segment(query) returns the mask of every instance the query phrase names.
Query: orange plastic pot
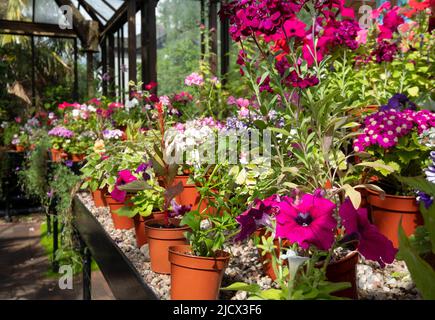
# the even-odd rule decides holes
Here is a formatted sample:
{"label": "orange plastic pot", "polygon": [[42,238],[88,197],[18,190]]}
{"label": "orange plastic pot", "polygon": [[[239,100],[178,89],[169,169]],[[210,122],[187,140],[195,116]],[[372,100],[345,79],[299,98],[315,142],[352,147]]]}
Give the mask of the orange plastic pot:
{"label": "orange plastic pot", "polygon": [[94,191],[93,190],[92,194],[95,205],[98,208],[104,207],[106,206],[105,195],[104,197],[105,192],[103,190],[99,189],[98,189]]}
{"label": "orange plastic pot", "polygon": [[67,158],[67,155],[63,150],[59,149],[55,149],[53,148],[49,151],[51,151],[51,158],[53,162],[61,162],[62,160]]}
{"label": "orange plastic pot", "polygon": [[179,227],[179,220],[171,221],[171,223],[177,227],[171,228],[165,228],[165,220],[157,220],[153,219],[145,222],[145,227],[146,235],[149,246],[149,251],[152,271],[161,274],[171,274],[171,265],[168,258],[168,253],[169,247],[186,244],[187,242],[184,233],[190,228],[187,226]]}
{"label": "orange plastic pot", "polygon": [[15,149],[16,149],[17,152],[24,152],[25,151],[25,147],[21,145],[16,145]]}
{"label": "orange plastic pot", "polygon": [[192,251],[190,245],[180,245],[169,247],[169,260],[171,264],[171,300],[214,300],[218,299],[219,291],[223,275],[229,263],[230,258],[230,254],[222,251],[218,252],[217,257],[200,257],[192,255]]}
{"label": "orange plastic pot", "polygon": [[134,228],[134,223],[132,218],[117,215],[115,212],[126,205],[113,199],[110,195],[111,194],[107,194],[105,195],[106,203],[110,208],[112,220],[115,228],[115,229],[122,230],[128,230]]}
{"label": "orange plastic pot", "polygon": [[354,251],[344,258],[329,264],[326,270],[326,276],[329,281],[337,283],[340,282],[348,282],[351,284],[351,288],[346,289],[333,293],[334,296],[347,298],[356,300],[358,298],[358,294],[356,278],[356,266],[358,262],[359,256],[358,252]]}
{"label": "orange plastic pot", "polygon": [[190,205],[192,206],[192,210],[197,210],[200,200],[200,195],[194,184],[189,184],[187,183],[189,176],[176,176],[174,179],[173,185],[177,185],[181,182],[183,185],[183,192],[178,195],[175,198],[178,204],[187,206]]}
{"label": "orange plastic pot", "polygon": [[154,220],[164,220],[166,216],[166,213],[164,212],[153,212],[152,215]]}
{"label": "orange plastic pot", "polygon": [[153,216],[144,217],[140,215],[136,215],[134,218],[134,222],[136,238],[136,242],[139,249],[140,248],[148,242],[147,239],[145,229],[145,221],[147,221],[153,219],[155,215],[159,216],[161,214],[165,215],[164,214],[163,212],[157,212],[152,215]]}
{"label": "orange plastic pot", "polygon": [[85,154],[74,154],[70,155],[70,160],[72,160],[74,162],[80,162],[84,161],[84,160],[86,156]]}
{"label": "orange plastic pot", "polygon": [[371,220],[381,233],[391,240],[396,248],[399,246],[398,231],[400,220],[402,220],[402,226],[405,232],[408,236],[414,233],[415,229],[424,223],[415,197],[409,196],[399,196],[387,195],[382,199],[379,193],[371,190],[367,190],[368,194],[368,200],[371,210]]}

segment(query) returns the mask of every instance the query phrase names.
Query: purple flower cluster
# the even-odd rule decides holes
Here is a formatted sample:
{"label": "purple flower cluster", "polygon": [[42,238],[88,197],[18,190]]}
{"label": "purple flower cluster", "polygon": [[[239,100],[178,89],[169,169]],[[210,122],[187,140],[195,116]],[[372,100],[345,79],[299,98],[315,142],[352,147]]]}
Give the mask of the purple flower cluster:
{"label": "purple flower cluster", "polygon": [[55,136],[65,138],[71,138],[74,136],[74,132],[71,131],[63,127],[56,127],[54,128],[48,132],[48,135],[53,136]]}
{"label": "purple flower cluster", "polygon": [[392,62],[399,49],[396,43],[391,43],[387,41],[383,41],[379,43],[378,44],[376,48],[372,53],[372,55],[376,57],[375,58],[377,63],[388,62]]}
{"label": "purple flower cluster", "polygon": [[[424,170],[426,177],[426,179],[430,182],[435,184],[435,151],[431,151],[430,154],[430,159],[432,163]],[[433,203],[434,199],[432,196],[431,196],[421,191],[417,191],[417,200],[420,202],[424,203],[424,204],[427,210]]]}
{"label": "purple flower cluster", "polygon": [[405,109],[409,109],[416,110],[416,105],[414,102],[410,101],[408,97],[406,95],[398,93],[399,94],[396,94],[391,98],[389,100],[387,104],[388,105],[384,105],[381,107],[381,111],[389,110],[390,109],[394,109],[400,111]]}
{"label": "purple flower cluster", "polygon": [[118,129],[112,130],[107,130],[109,129],[102,131],[103,137],[103,138],[107,140],[112,139],[121,139],[123,135],[123,131],[122,131]]}
{"label": "purple flower cluster", "polygon": [[377,112],[365,118],[363,127],[364,129],[363,133],[354,140],[354,150],[357,152],[365,151],[365,149],[371,146],[377,145],[385,149],[393,147],[397,145],[400,138],[411,133],[416,127],[419,133],[420,133],[434,126],[435,126],[435,114],[427,110],[415,111],[408,109],[401,111],[394,109],[385,110]]}
{"label": "purple flower cluster", "polygon": [[341,21],[334,21],[334,28],[326,29],[333,32],[332,37],[331,45],[336,46],[340,46],[344,45],[352,50],[356,50],[359,46],[357,39],[358,33],[361,29],[357,21],[353,20],[345,20]]}

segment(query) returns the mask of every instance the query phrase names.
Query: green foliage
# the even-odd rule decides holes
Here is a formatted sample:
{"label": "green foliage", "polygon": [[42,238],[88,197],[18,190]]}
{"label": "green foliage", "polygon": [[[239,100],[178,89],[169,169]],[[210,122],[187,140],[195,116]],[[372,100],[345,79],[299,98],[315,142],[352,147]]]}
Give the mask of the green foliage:
{"label": "green foliage", "polygon": [[49,170],[47,162],[48,158],[47,150],[49,146],[47,138],[43,138],[37,142],[34,150],[29,155],[22,169],[18,173],[19,183],[26,195],[32,198],[36,198],[44,207],[47,212],[51,202],[51,197],[49,196],[50,188],[48,181],[49,177]]}
{"label": "green foliage", "polygon": [[205,257],[214,257],[218,250],[222,250],[224,245],[228,239],[232,238],[236,224],[235,220],[227,214],[219,215],[211,215],[207,217],[202,216],[198,211],[192,211],[187,213],[186,213],[181,221],[180,225],[186,225],[190,227],[190,231],[186,232],[186,237],[190,244],[193,252],[196,256]]}

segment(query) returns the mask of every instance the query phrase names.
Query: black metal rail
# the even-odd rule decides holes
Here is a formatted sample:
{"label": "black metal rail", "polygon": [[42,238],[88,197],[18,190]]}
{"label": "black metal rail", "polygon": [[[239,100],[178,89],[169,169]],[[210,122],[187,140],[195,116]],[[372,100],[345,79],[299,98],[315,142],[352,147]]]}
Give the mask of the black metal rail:
{"label": "black metal rail", "polygon": [[91,299],[90,291],[91,273],[90,266],[92,257],[96,261],[112,292],[116,299],[125,300],[156,300],[158,299],[150,287],[146,284],[141,276],[126,256],[106,232],[98,221],[80,200],[76,195],[73,202],[74,225],[80,237],[82,243],[83,265],[83,277],[84,299]]}

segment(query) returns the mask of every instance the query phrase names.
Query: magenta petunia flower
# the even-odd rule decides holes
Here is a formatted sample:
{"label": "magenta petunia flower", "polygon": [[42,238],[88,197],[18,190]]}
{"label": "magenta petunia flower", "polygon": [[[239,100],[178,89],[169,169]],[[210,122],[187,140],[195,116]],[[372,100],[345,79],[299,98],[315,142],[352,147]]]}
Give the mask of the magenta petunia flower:
{"label": "magenta petunia flower", "polygon": [[288,197],[283,197],[279,205],[280,210],[276,217],[277,221],[277,226],[276,233],[277,237],[288,239],[291,243],[298,243],[302,248],[307,249],[312,245],[321,250],[329,250],[334,241],[334,230],[337,223],[333,216],[335,204],[329,200],[321,197],[317,197],[310,194],[305,194],[298,202],[294,202],[292,198]]}
{"label": "magenta petunia flower", "polygon": [[394,247],[392,242],[379,232],[377,228],[369,222],[367,215],[367,209],[359,208],[361,209],[356,210],[350,200],[348,199],[340,206],[339,214],[342,220],[342,223],[346,230],[346,236],[356,236],[359,241],[358,251],[367,259],[377,261],[383,268],[387,262],[388,265],[394,261],[397,251]]}
{"label": "magenta petunia flower", "polygon": [[114,188],[112,192],[111,193],[112,198],[117,201],[120,202],[124,202],[127,195],[127,192],[119,189],[118,186],[124,185],[132,182],[137,180],[138,179],[134,176],[133,176],[130,170],[123,170],[118,173],[118,177]]}
{"label": "magenta petunia flower", "polygon": [[256,199],[251,207],[236,218],[236,220],[239,224],[241,228],[240,231],[234,240],[237,241],[242,241],[246,239],[251,235],[258,229],[262,227],[269,226],[271,221],[271,216],[275,211],[276,208],[273,208],[272,203],[274,203],[273,196],[263,201]]}

